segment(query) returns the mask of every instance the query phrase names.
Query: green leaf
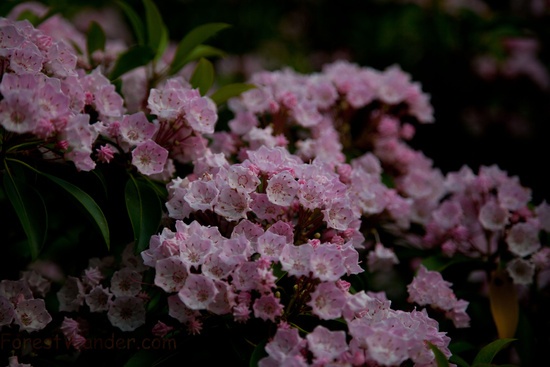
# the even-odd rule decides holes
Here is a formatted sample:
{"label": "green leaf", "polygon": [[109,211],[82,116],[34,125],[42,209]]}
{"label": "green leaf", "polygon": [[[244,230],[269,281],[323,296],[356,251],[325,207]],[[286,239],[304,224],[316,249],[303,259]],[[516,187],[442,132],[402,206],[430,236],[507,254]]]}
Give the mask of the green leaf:
{"label": "green leaf", "polygon": [[71,183],[52,175],[41,173],[44,176],[68,193],[81,205],[99,230],[108,248],[110,248],[110,237],[108,224],[105,215],[99,206],[91,196],[77,186]]}
{"label": "green leaf", "polygon": [[201,58],[198,63],[190,79],[190,82],[193,88],[199,88],[200,94],[204,96],[208,91],[212,85],[214,81],[214,69],[212,63],[205,58]]}
{"label": "green leaf", "polygon": [[7,169],[4,175],[3,182],[6,194],[15,210],[21,224],[26,235],[29,248],[32,259],[36,259],[45,241],[46,237],[48,217],[43,198],[34,188],[21,180],[13,177],[10,171]]}
{"label": "green leaf", "polygon": [[444,270],[448,267],[454,264],[469,261],[473,261],[465,256],[458,255],[451,258],[439,254],[435,255],[425,258],[422,262],[422,266],[423,265],[429,270],[436,271],[440,272]]}
{"label": "green leaf", "polygon": [[210,97],[218,106],[226,102],[228,99],[239,96],[239,95],[244,92],[257,87],[253,84],[237,83],[226,85],[216,90]]}
{"label": "green leaf", "polygon": [[428,345],[434,354],[436,362],[438,367],[449,367],[449,363],[446,356],[435,345],[429,342],[428,341]]}
{"label": "green leaf", "polygon": [[134,233],[135,247],[135,252],[138,253],[146,249],[149,244],[150,237],[157,232],[161,220],[162,212],[161,204],[159,198],[154,190],[145,182],[134,179],[132,176],[128,181],[125,188],[125,196],[126,206]]}
{"label": "green leaf", "polygon": [[506,347],[512,342],[516,340],[511,338],[506,338],[504,339],[499,339],[492,342],[487,345],[480,350],[474,360],[472,366],[476,366],[478,364],[486,363],[490,364],[493,360],[497,353]]}
{"label": "green leaf", "polygon": [[184,65],[192,61],[200,59],[202,57],[206,58],[213,57],[222,57],[226,55],[225,51],[206,45],[199,45],[193,50],[185,60]]}
{"label": "green leaf", "polygon": [[37,26],[40,22],[41,20],[39,16],[30,10],[25,10],[21,12],[17,18],[18,21],[23,20],[28,20],[33,26]]}
{"label": "green leaf", "polygon": [[106,36],[101,26],[96,22],[92,21],[88,29],[87,36],[87,48],[88,56],[91,58],[92,53],[97,50],[105,50]]}
{"label": "green leaf", "polygon": [[146,350],[141,350],[136,353],[131,357],[128,360],[124,365],[124,367],[149,367],[154,365],[158,358],[154,352]]}
{"label": "green leaf", "polygon": [[267,345],[267,340],[265,340],[256,345],[256,346],[252,353],[250,358],[249,365],[251,367],[257,367],[260,360],[268,355],[267,354],[265,350],[266,343]]}
{"label": "green leaf", "polygon": [[145,46],[146,33],[144,25],[141,19],[131,6],[122,1],[116,1],[116,3],[122,10],[128,19],[131,25],[138,45]]}
{"label": "green leaf", "polygon": [[150,47],[146,46],[133,46],[125,52],[119,56],[108,78],[112,81],[116,79],[125,73],[133,69],[147,64],[153,59],[155,55],[153,51]]}
{"label": "green leaf", "polygon": [[[169,74],[172,75],[178,71],[186,64],[190,61],[197,58],[192,58],[190,57],[197,47],[201,46],[203,42],[214,35],[218,32],[226,28],[230,27],[230,25],[225,23],[208,23],[195,28],[188,33],[180,42],[177,47],[174,58],[170,66],[170,70]],[[201,55],[205,57],[207,55]]]}
{"label": "green leaf", "polygon": [[463,359],[462,358],[455,354],[454,354],[449,358],[449,362],[453,363],[460,367],[470,367],[470,365]]}
{"label": "green leaf", "polygon": [[167,28],[157,7],[152,0],[143,0],[144,8],[145,6],[146,25],[148,36],[147,44],[155,53],[155,59],[158,59],[162,55],[168,44],[168,32]]}

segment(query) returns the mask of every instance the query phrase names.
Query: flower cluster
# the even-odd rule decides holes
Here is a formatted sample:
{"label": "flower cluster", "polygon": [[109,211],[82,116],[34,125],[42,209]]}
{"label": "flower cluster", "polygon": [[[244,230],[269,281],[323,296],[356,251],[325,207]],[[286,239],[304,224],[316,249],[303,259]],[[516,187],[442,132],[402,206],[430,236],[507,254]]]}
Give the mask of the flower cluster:
{"label": "flower cluster", "polygon": [[[56,333],[65,337],[67,352],[85,356],[89,336],[101,334],[106,327],[126,335],[177,337],[186,342],[216,333],[216,326],[252,331],[256,362],[261,366],[440,366],[441,360],[452,358],[451,334],[476,322],[468,312],[472,294],[462,293],[427,258],[435,257],[450,267],[454,258],[486,273],[490,284],[493,270],[502,269],[517,288],[536,282],[539,288],[548,285],[550,254],[546,236],[550,230],[550,204],[533,205],[530,190],[496,166],[481,166],[477,174],[466,165],[457,172],[442,173],[427,156],[410,146],[418,125],[435,122],[429,95],[396,64],[382,71],[344,61],[328,63],[319,72],[304,75],[289,69],[257,72],[249,80],[255,87],[227,100],[228,124],[218,124],[219,100],[196,85],[206,59],[200,60],[191,79],[180,73],[159,73],[180,55],[172,49],[151,57],[151,63],[120,75],[120,89],[108,78],[125,47],[123,41],[109,40],[103,48],[89,53],[85,35],[57,14],[35,27],[27,20],[13,20],[24,8],[16,8],[10,17],[0,19],[0,158],[6,167],[1,201],[10,199],[30,244],[42,245],[37,218],[28,209],[43,197],[29,185],[43,175],[64,189],[84,207],[107,238],[106,217],[122,228],[109,254],[86,259],[84,269],[61,275],[34,264],[17,279],[0,281],[0,328],[26,336],[31,333]],[[108,201],[123,191],[129,218],[118,219],[119,210],[104,216],[94,199],[74,184],[40,171],[50,161],[101,175],[121,171],[129,177],[124,189],[105,190]],[[379,279],[396,273],[400,268],[401,300],[377,286]],[[32,179],[14,178],[16,164],[31,169]],[[51,247],[79,240],[65,235]],[[492,312],[514,312],[517,303]],[[36,5],[28,7],[45,17],[45,9]],[[488,292],[492,308],[497,309],[494,292]],[[10,366],[24,365],[12,354]],[[145,1],[146,8],[155,10],[153,2]],[[493,315],[497,324],[506,317]],[[199,48],[199,54],[213,48]]]}

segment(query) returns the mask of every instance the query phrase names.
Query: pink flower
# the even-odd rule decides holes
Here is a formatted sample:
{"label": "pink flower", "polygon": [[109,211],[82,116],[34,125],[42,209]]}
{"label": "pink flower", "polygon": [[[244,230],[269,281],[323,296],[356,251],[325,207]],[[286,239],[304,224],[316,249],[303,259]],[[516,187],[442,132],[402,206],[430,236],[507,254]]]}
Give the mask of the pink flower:
{"label": "pink flower", "polygon": [[143,112],[139,112],[131,115],[124,115],[120,123],[119,130],[120,134],[125,141],[131,145],[137,145],[148,140],[152,138],[155,132],[157,127],[153,123],[149,122]]}
{"label": "pink flower", "polygon": [[42,329],[53,319],[46,309],[44,299],[32,299],[30,300],[24,300],[18,303],[15,309],[15,323],[19,325],[21,330],[32,332],[37,331]]}
{"label": "pink flower", "polygon": [[498,202],[493,200],[485,203],[480,209],[478,218],[480,222],[484,228],[490,230],[495,231],[503,229],[508,224],[509,218],[509,214],[508,210],[502,207]]}
{"label": "pink flower", "polygon": [[174,329],[172,326],[167,325],[160,320],[153,326],[152,330],[152,334],[158,337],[163,337],[167,335],[168,333]]}
{"label": "pink flower", "polygon": [[257,186],[260,184],[260,180],[257,175],[257,172],[249,167],[245,167],[245,166],[241,164],[237,164],[231,166],[228,171],[227,181],[230,187],[236,189],[242,190],[248,193],[255,191]]}
{"label": "pink flower", "polygon": [[124,296],[136,296],[141,290],[142,275],[135,271],[128,268],[123,268],[123,269],[116,271],[113,275],[111,279],[111,285],[110,289],[113,294],[117,297]]}
{"label": "pink flower", "polygon": [[14,132],[22,134],[23,133],[32,132],[37,128],[39,120],[36,117],[36,107],[31,103],[32,99],[31,93],[26,91],[22,92],[6,94],[0,102],[0,124],[8,131]]}
{"label": "pink flower", "polygon": [[340,288],[332,282],[324,282],[319,284],[311,295],[311,299],[308,303],[315,315],[324,320],[336,319],[342,315],[342,310],[346,302],[346,293]]}
{"label": "pink flower", "polygon": [[98,148],[96,148],[97,156],[98,161],[106,163],[109,163],[114,157],[115,151],[110,145],[106,144],[107,145],[103,145]]}
{"label": "pink flower", "polygon": [[62,288],[58,291],[57,296],[59,303],[59,310],[72,312],[73,311],[78,311],[79,307],[83,304],[85,295],[84,287],[80,280],[77,278],[69,276]]}
{"label": "pink flower", "polygon": [[146,175],[158,174],[163,171],[168,155],[168,151],[153,141],[151,140],[147,140],[139,144],[132,152],[132,164],[142,173]]}
{"label": "pink flower", "polygon": [[399,261],[393,250],[389,248],[384,247],[380,242],[375,245],[375,249],[368,254],[368,262],[367,264],[370,272],[381,271],[391,269],[392,266],[399,263]]}
{"label": "pink flower", "polygon": [[268,197],[271,202],[278,205],[285,206],[289,206],[294,199],[298,191],[299,185],[296,181],[294,177],[287,171],[283,171],[271,177],[268,181],[268,185],[266,191]]}
{"label": "pink flower", "polygon": [[178,295],[182,302],[190,309],[197,310],[206,309],[213,300],[218,291],[213,281],[205,276],[200,274],[192,274],[191,272],[188,276],[183,287],[179,290]]}
{"label": "pink flower", "polygon": [[507,264],[506,269],[508,273],[512,279],[515,284],[522,284],[527,285],[532,283],[535,272],[535,265],[531,262],[520,258],[516,258]]}
{"label": "pink flower", "polygon": [[26,280],[22,279],[17,281],[9,280],[2,280],[0,283],[0,296],[3,296],[11,302],[15,306],[19,301],[24,300],[33,299],[33,295],[31,290]]}
{"label": "pink flower", "polygon": [[215,212],[230,221],[236,221],[243,218],[246,218],[246,214],[250,209],[249,205],[251,200],[248,194],[234,189],[228,186],[221,188],[218,198],[218,202],[214,207]]}
{"label": "pink flower", "polygon": [[296,277],[304,276],[308,276],[311,270],[310,265],[310,259],[314,251],[313,247],[309,242],[296,247],[294,244],[290,243],[285,245],[279,258],[283,270]]}
{"label": "pink flower", "polygon": [[133,331],[145,323],[145,307],[144,303],[140,298],[131,296],[122,296],[117,298],[111,303],[107,314],[108,318],[112,325],[123,331]]}
{"label": "pink flower", "polygon": [[101,312],[106,311],[109,309],[111,301],[113,294],[107,289],[100,285],[96,285],[85,297],[86,304],[89,306],[91,312]]}
{"label": "pink flower", "polygon": [[202,264],[203,264],[206,258],[210,253],[213,247],[213,241],[200,234],[192,234],[187,240],[183,242],[180,248],[180,257],[186,266],[193,266],[197,267]]}
{"label": "pink flower", "polygon": [[469,323],[469,317],[465,312],[468,302],[457,299],[451,288],[452,284],[444,280],[439,272],[429,271],[422,265],[412,282],[407,287],[409,294],[409,302],[415,302],[420,305],[429,305],[442,310],[447,311],[447,316],[453,319],[456,327],[467,327]]}
{"label": "pink flower", "polygon": [[188,275],[188,270],[179,256],[174,256],[159,260],[155,263],[155,276],[154,283],[168,293],[173,292],[178,292],[183,287]]}
{"label": "pink flower", "polygon": [[204,211],[213,209],[213,207],[216,203],[219,192],[214,181],[208,181],[198,180],[190,183],[184,198],[191,208],[197,211],[200,210]]}
{"label": "pink flower", "polygon": [[193,310],[189,308],[185,305],[177,294],[174,294],[168,297],[168,307],[169,309],[168,314],[182,323],[187,323],[191,319],[196,317],[200,312]]}
{"label": "pink flower", "polygon": [[313,331],[306,336],[308,344],[308,349],[312,352],[316,359],[331,361],[335,358],[337,358],[349,349],[346,340],[346,333],[343,331],[332,331],[318,324]]}
{"label": "pink flower", "polygon": [[276,317],[281,316],[283,308],[283,306],[278,299],[272,293],[267,295],[263,295],[254,302],[253,307],[255,317],[260,318],[264,320],[270,320],[275,322]]}
{"label": "pink flower", "polygon": [[80,333],[79,323],[75,320],[71,318],[65,317],[60,327],[61,330],[65,337],[72,346],[77,350],[78,350],[85,344],[86,340]]}
{"label": "pink flower", "polygon": [[317,248],[316,248],[313,254],[310,258],[310,268],[314,277],[319,279],[322,281],[336,281],[347,272],[344,266],[344,261],[341,252],[333,245],[323,245]]}
{"label": "pink flower", "polygon": [[506,239],[507,244],[510,251],[517,256],[524,257],[533,253],[538,250],[541,246],[538,235],[539,229],[533,222],[516,223],[508,232]]}
{"label": "pink flower", "polygon": [[0,296],[0,328],[5,325],[10,325],[12,322],[15,316],[14,307],[12,303],[5,297],[1,295]]}
{"label": "pink flower", "polygon": [[283,249],[287,243],[286,237],[267,231],[262,235],[258,238],[257,245],[257,250],[261,256],[269,260],[273,261],[277,261]]}
{"label": "pink flower", "polygon": [[202,133],[210,134],[214,132],[214,128],[218,117],[217,115],[216,106],[210,98],[205,97],[192,98],[185,107],[186,117],[190,126],[197,132]]}
{"label": "pink flower", "polygon": [[269,356],[273,358],[275,361],[282,362],[288,357],[300,354],[302,348],[306,347],[306,341],[300,337],[297,329],[293,328],[286,328],[278,327],[278,328],[273,338],[266,344],[265,349]]}

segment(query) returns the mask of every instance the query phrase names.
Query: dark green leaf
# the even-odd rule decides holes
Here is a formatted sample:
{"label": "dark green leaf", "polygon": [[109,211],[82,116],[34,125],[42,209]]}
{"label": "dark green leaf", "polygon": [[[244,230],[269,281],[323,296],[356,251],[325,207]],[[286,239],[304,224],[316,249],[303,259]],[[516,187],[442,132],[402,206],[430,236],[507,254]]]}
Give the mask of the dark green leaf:
{"label": "dark green leaf", "polygon": [[202,57],[208,58],[209,57],[221,57],[225,56],[225,52],[219,49],[206,45],[200,45],[193,49],[189,55],[184,61],[184,65],[192,61],[200,59]]}
{"label": "dark green leaf", "polygon": [[267,343],[267,340],[265,340],[258,344],[257,344],[250,358],[249,365],[249,367],[257,367],[260,360],[263,358],[268,356],[265,350],[265,347]]}
{"label": "dark green leaf", "polygon": [[158,59],[163,53],[168,43],[168,33],[167,28],[157,7],[152,0],[142,0],[145,8],[146,21],[148,38],[147,45],[155,52],[155,59]]}
{"label": "dark green leaf", "polygon": [[141,19],[131,6],[130,6],[123,1],[116,1],[117,5],[121,8],[127,17],[131,25],[138,45],[145,46],[145,42],[146,33],[144,25]]}
{"label": "dark green leaf", "polygon": [[198,63],[195,69],[193,74],[190,79],[190,82],[193,88],[199,88],[200,94],[204,96],[208,91],[212,85],[214,81],[214,69],[212,63],[205,58],[201,58]]}
{"label": "dark green leaf", "polygon": [[147,313],[149,313],[155,310],[160,304],[161,298],[162,300],[163,293],[158,291],[155,291],[155,292],[151,297],[147,304],[147,308],[146,309]]}
{"label": "dark green leaf", "polygon": [[109,76],[110,80],[114,80],[116,79],[125,73],[135,68],[145,65],[151,61],[155,55],[153,51],[150,47],[146,46],[134,46],[119,56],[116,62],[114,67]]}
{"label": "dark green leaf", "polygon": [[422,261],[422,265],[423,265],[429,270],[441,272],[448,267],[457,263],[468,261],[473,261],[465,256],[458,255],[451,258],[441,255],[435,255],[426,258]]}
{"label": "dark green leaf", "polygon": [[449,362],[453,363],[460,367],[470,367],[470,365],[463,359],[457,355],[454,354],[449,358]]}
{"label": "dark green leaf", "polygon": [[216,90],[210,97],[218,106],[224,103],[229,99],[238,96],[242,93],[248,90],[256,88],[256,86],[252,84],[238,83],[226,85]]}
{"label": "dark green leaf", "polygon": [[435,345],[429,342],[428,341],[428,345],[434,354],[436,362],[438,367],[449,367],[449,363],[446,356]]}
{"label": "dark green leaf", "polygon": [[110,248],[110,237],[108,224],[105,216],[99,205],[95,202],[91,196],[77,186],[60,178],[48,174],[42,173],[43,176],[47,178],[72,196],[85,210],[101,233],[104,240],[108,248]]}
{"label": "dark green leaf", "polygon": [[472,365],[475,366],[478,364],[486,363],[488,364],[492,363],[493,359],[497,353],[506,347],[512,342],[517,339],[505,338],[507,339],[499,339],[492,342],[487,345],[481,349],[475,358]]}
{"label": "dark green leaf", "polygon": [[449,350],[450,350],[452,354],[457,354],[467,352],[476,349],[476,347],[471,343],[464,341],[454,341],[449,344]]}
{"label": "dark green leaf", "polygon": [[[197,58],[192,58],[190,57],[194,50],[206,40],[214,35],[221,30],[230,27],[230,25],[223,23],[208,23],[195,28],[188,33],[180,42],[177,47],[174,58],[170,67],[170,74],[174,74],[190,61]],[[208,55],[201,55],[206,57]]]}
{"label": "dark green leaf", "polygon": [[14,208],[21,224],[26,235],[29,248],[32,259],[36,259],[44,242],[46,237],[48,216],[42,196],[31,186],[20,180],[12,176],[10,171],[6,170],[3,181],[6,194]]}
{"label": "dark green leaf", "polygon": [[132,176],[128,181],[125,188],[125,196],[126,206],[134,233],[135,245],[135,252],[138,253],[146,249],[149,244],[150,237],[157,232],[160,222],[162,214],[161,204],[159,198],[154,190],[146,183],[140,180],[136,180]]}
{"label": "dark green leaf", "polygon": [[222,57],[227,54],[223,51],[214,47],[206,45],[199,45],[193,49],[189,55],[185,58],[181,64],[181,66],[170,70],[169,75],[175,74],[185,65],[186,65],[192,61],[200,59],[202,57]]}
{"label": "dark green leaf", "polygon": [[154,352],[146,350],[141,350],[128,359],[128,360],[124,365],[124,367],[149,367],[154,365],[154,363],[158,358]]}
{"label": "dark green leaf", "polygon": [[33,26],[37,26],[40,22],[40,17],[36,14],[30,10],[25,10],[21,12],[17,18],[18,22],[20,20],[28,20]]}
{"label": "dark green leaf", "polygon": [[93,21],[90,24],[87,34],[87,46],[88,56],[91,58],[92,53],[97,50],[105,50],[106,36],[101,26],[97,22]]}

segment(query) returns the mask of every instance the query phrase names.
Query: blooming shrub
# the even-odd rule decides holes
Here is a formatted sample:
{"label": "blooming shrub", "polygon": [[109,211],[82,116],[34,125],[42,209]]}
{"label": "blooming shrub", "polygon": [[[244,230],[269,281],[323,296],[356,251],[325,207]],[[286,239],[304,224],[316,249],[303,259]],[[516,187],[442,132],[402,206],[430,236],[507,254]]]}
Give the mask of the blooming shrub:
{"label": "blooming shrub", "polygon": [[318,73],[302,74],[290,69],[256,72],[247,83],[213,87],[213,66],[207,58],[221,55],[221,51],[202,43],[228,25],[213,22],[192,30],[178,45],[169,45],[168,31],[153,1],[144,0],[145,19],[124,3],[119,4],[133,25],[137,44],[108,38],[99,22],[91,22],[85,35],[62,16],[33,3],[19,5],[0,21],[0,123],[3,187],[1,201],[18,229],[6,233],[6,245],[22,265],[0,281],[0,323],[3,355],[11,366],[65,364],[91,365],[108,360],[116,365],[243,363],[262,366],[469,366],[461,354],[475,365],[488,364],[517,337],[519,347],[499,354],[503,361],[522,362],[527,327],[520,312],[548,288],[550,207],[546,202],[532,203],[531,190],[495,165],[444,173],[410,143],[420,125],[436,122],[428,93],[396,64],[382,71],[341,60],[326,64]]}

